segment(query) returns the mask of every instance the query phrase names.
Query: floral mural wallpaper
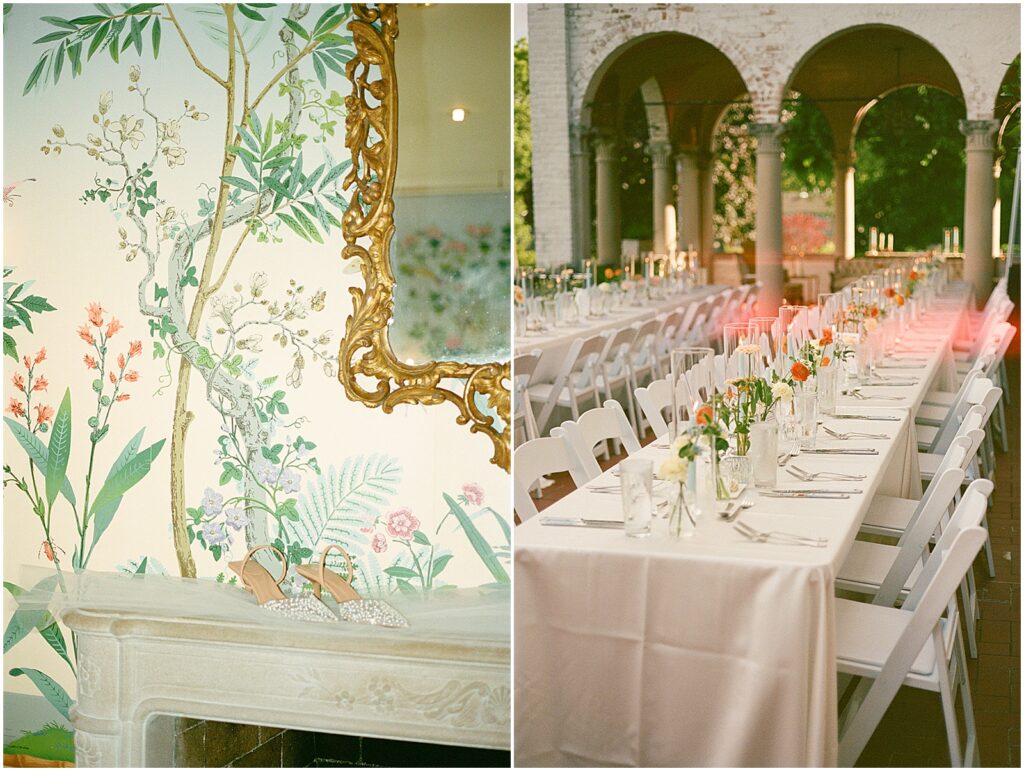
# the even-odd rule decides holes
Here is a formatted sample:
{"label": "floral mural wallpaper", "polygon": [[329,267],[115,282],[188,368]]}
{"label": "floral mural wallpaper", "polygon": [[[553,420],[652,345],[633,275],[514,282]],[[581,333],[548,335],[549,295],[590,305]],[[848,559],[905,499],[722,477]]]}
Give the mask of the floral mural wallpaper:
{"label": "floral mural wallpaper", "polygon": [[[345,65],[353,52],[346,5],[5,5],[4,366],[5,696],[45,698],[38,725],[5,724],[5,752],[73,761],[68,720],[75,682],[75,643],[47,613],[18,607],[18,597],[34,587],[19,582],[20,565],[56,567],[48,581],[59,591],[63,574],[79,570],[165,573],[222,582],[235,580],[225,564],[256,544],[273,543],[294,562],[312,559],[328,543],[340,543],[353,555],[358,591],[426,596],[460,587],[508,587],[510,546],[507,475],[490,463],[490,441],[455,424],[453,408],[408,406],[388,415],[347,401],[337,378],[336,351],[359,270],[340,259],[347,151],[343,146]],[[507,227],[477,239],[507,256]],[[398,232],[410,244],[424,234]]]}

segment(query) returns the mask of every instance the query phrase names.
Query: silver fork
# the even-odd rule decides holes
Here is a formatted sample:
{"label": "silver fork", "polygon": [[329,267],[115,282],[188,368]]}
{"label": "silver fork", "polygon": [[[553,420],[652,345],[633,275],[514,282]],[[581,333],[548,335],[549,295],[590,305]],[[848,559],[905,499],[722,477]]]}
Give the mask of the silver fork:
{"label": "silver fork", "polygon": [[839,472],[826,471],[812,472],[799,468],[795,464],[784,470],[804,481],[813,481],[820,477],[829,479],[835,481],[860,481],[866,479],[865,475],[846,474]]}
{"label": "silver fork", "polygon": [[867,433],[863,432],[844,432],[846,433],[837,432],[824,425],[822,425],[823,430],[835,438],[842,440],[846,440],[854,438],[890,439],[889,435]]}
{"label": "silver fork", "polygon": [[865,395],[857,388],[856,388],[846,390],[846,393],[860,400],[872,400],[876,399],[895,400],[899,400],[903,398],[901,397],[877,394],[870,396]]}
{"label": "silver fork", "polygon": [[760,531],[740,521],[736,521],[732,527],[744,537],[756,542],[765,542],[774,541],[788,545],[804,545],[819,548],[827,547],[828,539],[823,537],[809,537],[782,531]]}

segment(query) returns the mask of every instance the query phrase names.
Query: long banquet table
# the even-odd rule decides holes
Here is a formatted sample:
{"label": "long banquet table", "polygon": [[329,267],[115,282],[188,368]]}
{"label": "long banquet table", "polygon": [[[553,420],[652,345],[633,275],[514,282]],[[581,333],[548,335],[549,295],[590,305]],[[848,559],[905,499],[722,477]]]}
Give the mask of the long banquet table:
{"label": "long banquet table", "polygon": [[535,350],[541,350],[541,357],[533,378],[533,382],[546,382],[554,380],[571,345],[574,340],[621,328],[682,308],[729,288],[721,285],[709,285],[640,306],[629,306],[613,310],[607,315],[580,324],[560,327],[547,332],[523,335],[515,337],[515,353],[520,354]]}
{"label": "long banquet table", "polygon": [[[942,302],[903,343],[914,351],[894,355],[886,364],[919,358],[903,374],[920,379],[915,387],[872,387],[869,392],[899,396],[899,401],[840,399],[838,413],[899,415],[899,423],[824,417],[825,424],[844,430],[890,434],[889,440],[838,441],[819,431],[817,447],[876,447],[878,456],[799,455],[799,465],[809,470],[844,470],[867,474],[861,483],[828,483],[829,488],[860,488],[864,493],[837,500],[773,499],[758,495],[741,520],[760,530],[779,530],[829,538],[826,549],[749,542],[718,517],[702,517],[692,538],[676,540],[668,536],[666,520],[656,517],[650,538],[633,539],[614,529],[542,526],[544,516],[622,520],[620,496],[578,489],[517,528],[515,558],[515,753],[518,766],[835,766],[838,744],[833,581],[851,546],[874,494],[920,497],[914,415],[928,390],[953,386],[951,337],[966,306],[967,294],[961,288]],[[779,470],[778,486],[795,489],[823,486],[821,482],[801,483]],[[650,444],[638,453],[658,464],[667,451]],[[591,484],[607,485],[618,481],[609,470]],[[668,499],[672,487],[656,481],[655,494]]]}

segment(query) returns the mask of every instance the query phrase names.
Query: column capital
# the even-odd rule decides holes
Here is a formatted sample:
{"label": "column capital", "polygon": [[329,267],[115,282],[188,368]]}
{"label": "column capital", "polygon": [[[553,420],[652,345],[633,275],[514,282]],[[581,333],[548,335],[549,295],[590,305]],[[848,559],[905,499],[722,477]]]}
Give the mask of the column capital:
{"label": "column capital", "polygon": [[856,159],[856,154],[852,151],[848,150],[844,151],[840,150],[841,151],[833,151],[833,157],[834,165],[838,168],[846,169],[854,166]]}
{"label": "column capital", "polygon": [[993,120],[959,120],[959,130],[967,138],[967,151],[990,151],[994,149],[994,136],[1000,125],[999,121]]}
{"label": "column capital", "polygon": [[619,145],[618,138],[615,134],[608,132],[594,132],[591,136],[591,142],[595,150],[595,159],[599,162],[606,162],[618,160],[619,152]]}
{"label": "column capital", "polygon": [[652,166],[658,168],[668,168],[671,162],[672,154],[672,147],[671,142],[666,139],[653,139],[648,142],[647,149],[652,161]]}
{"label": "column capital", "polygon": [[589,151],[589,147],[594,132],[590,127],[580,124],[573,124],[570,128],[570,151],[572,155],[585,155]]}
{"label": "column capital", "polygon": [[778,153],[782,151],[782,137],[785,130],[784,124],[780,123],[752,123],[748,125],[749,133],[757,139],[757,153]]}
{"label": "column capital", "polygon": [[682,147],[677,150],[674,156],[677,168],[690,169],[695,169],[699,167],[699,150],[695,147]]}

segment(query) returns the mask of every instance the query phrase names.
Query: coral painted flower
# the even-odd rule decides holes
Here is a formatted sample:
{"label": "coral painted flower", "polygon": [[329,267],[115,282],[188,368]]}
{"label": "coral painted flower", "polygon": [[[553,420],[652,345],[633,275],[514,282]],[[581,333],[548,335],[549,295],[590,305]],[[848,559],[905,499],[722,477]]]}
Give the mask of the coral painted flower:
{"label": "coral painted flower", "polygon": [[25,414],[25,410],[24,405],[16,400],[16,399],[11,396],[7,411],[11,413],[16,417],[23,417]]}
{"label": "coral painted flower", "polygon": [[92,335],[91,332],[86,325],[84,325],[78,329],[78,334],[81,339],[87,343],[91,345],[95,345],[95,340]]}
{"label": "coral painted flower", "polygon": [[15,388],[23,392],[26,390],[24,378],[20,373],[16,373],[12,378],[12,382]]}
{"label": "coral painted flower", "polygon": [[37,417],[36,419],[37,425],[42,425],[52,420],[55,413],[54,409],[52,407],[45,405],[37,405],[35,408],[37,412]]}
{"label": "coral painted flower", "polygon": [[126,359],[124,354],[118,354],[117,362],[119,369],[124,369],[126,365]]}
{"label": "coral painted flower", "polygon": [[35,391],[42,391],[46,390],[48,386],[48,382],[44,376],[39,376],[33,385],[32,390]]}
{"label": "coral painted flower", "polygon": [[116,401],[121,402],[126,401],[130,399],[130,394],[124,393],[125,394],[121,394],[116,397]]}
{"label": "coral painted flower", "polygon": [[40,350],[36,355],[34,359],[34,364],[39,364],[43,362],[46,358],[47,353],[45,347],[40,349]]}
{"label": "coral painted flower", "polygon": [[32,362],[30,358],[26,355],[24,356],[23,357],[23,363],[26,368],[26,369],[30,369],[32,366]]}
{"label": "coral painted flower", "polygon": [[100,327],[103,323],[103,317],[102,319],[103,310],[99,303],[92,303],[87,307],[88,319],[93,326]]}
{"label": "coral painted flower", "polygon": [[119,330],[123,329],[123,325],[115,318],[113,318],[108,324],[106,329],[106,333],[107,337],[110,337],[117,333]]}
{"label": "coral painted flower", "polygon": [[386,519],[386,528],[391,537],[406,539],[411,539],[415,531],[419,528],[420,522],[407,507],[388,513]]}
{"label": "coral painted flower", "polygon": [[468,503],[475,506],[483,505],[484,501],[484,491],[481,486],[475,483],[467,483],[462,486],[463,493]]}
{"label": "coral painted flower", "polygon": [[128,382],[136,382],[139,378],[139,373],[134,370],[130,370],[124,375],[124,380]]}
{"label": "coral painted flower", "polygon": [[696,421],[697,425],[704,425],[706,426],[711,425],[714,415],[712,407],[708,405],[704,405],[697,410],[696,415]]}
{"label": "coral painted flower", "polygon": [[108,376],[109,376],[109,379],[112,384],[116,384],[117,379],[113,371],[111,371]]}
{"label": "coral painted flower", "polygon": [[384,535],[380,533],[376,533],[373,538],[371,544],[373,551],[377,553],[382,553],[386,551],[388,547],[387,541]]}
{"label": "coral painted flower", "polygon": [[128,354],[128,357],[131,358],[138,356],[142,353],[142,345],[141,341],[136,340],[131,342]]}
{"label": "coral painted flower", "polygon": [[791,374],[794,379],[800,382],[805,382],[810,374],[808,367],[801,362],[794,362],[791,368]]}
{"label": "coral painted flower", "polygon": [[82,358],[86,366],[91,369],[97,369],[98,365],[97,361],[90,355],[86,355]]}

